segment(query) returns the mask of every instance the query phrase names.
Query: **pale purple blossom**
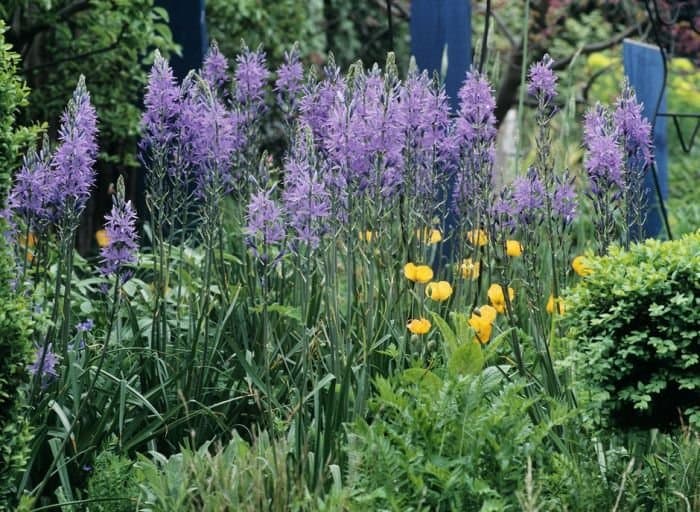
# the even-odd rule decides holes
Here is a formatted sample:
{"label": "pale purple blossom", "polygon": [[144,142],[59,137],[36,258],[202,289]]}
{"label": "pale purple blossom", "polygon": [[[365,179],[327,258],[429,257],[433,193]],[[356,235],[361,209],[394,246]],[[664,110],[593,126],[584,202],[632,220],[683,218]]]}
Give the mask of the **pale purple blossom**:
{"label": "pale purple blossom", "polygon": [[285,52],[285,56],[284,61],[277,70],[277,78],[275,82],[275,89],[278,94],[282,94],[289,98],[297,96],[301,90],[303,79],[303,67],[299,58],[299,54],[296,47],[289,52]]}
{"label": "pale purple blossom", "polygon": [[90,101],[90,97],[85,85],[85,78],[81,75],[72,98],[62,116],[58,134],[59,144],[53,156],[51,163],[52,172],[50,205],[57,213],[57,217],[76,219],[85,207],[95,181],[94,165],[98,150],[96,141],[97,129],[97,119],[95,110]]}
{"label": "pale purple blossom", "polygon": [[437,172],[442,171],[454,159],[456,146],[454,137],[450,137],[451,123],[449,106],[444,90],[433,87],[427,72],[419,74],[411,74],[399,90],[397,112],[398,120],[405,133],[404,158],[409,166],[413,167],[411,175],[406,178],[412,181],[411,187],[414,194],[428,196],[434,200],[438,188],[435,183]]}
{"label": "pale purple blossom", "polygon": [[264,101],[264,88],[267,82],[269,72],[266,66],[266,59],[263,51],[252,51],[246,48],[244,52],[237,57],[234,75],[236,89],[235,93],[235,97],[238,102],[246,106],[250,111],[255,112],[262,108]]}
{"label": "pale purple blossom", "polygon": [[458,148],[459,162],[452,199],[454,210],[458,212],[464,222],[474,225],[482,225],[493,201],[492,174],[495,148],[496,122],[494,114],[495,102],[492,88],[487,78],[477,71],[473,70],[467,73],[466,79],[459,92],[460,108],[455,124],[455,140]]}
{"label": "pale purple blossom", "polygon": [[[326,130],[331,111],[344,103],[347,92],[347,85],[344,78],[336,67],[328,67],[326,71],[326,78],[318,83],[307,86],[299,101],[300,121],[311,127],[315,141],[319,146],[323,146],[322,142],[327,135]],[[340,121],[336,118],[335,122]]]}
{"label": "pale purple blossom", "polygon": [[88,318],[88,319],[84,321],[77,324],[75,329],[79,332],[84,332],[82,333],[88,332],[92,330],[94,326],[94,322],[93,320]]}
{"label": "pale purple blossom", "polygon": [[597,105],[586,114],[584,124],[584,145],[587,151],[584,165],[590,181],[592,195],[599,195],[608,191],[621,192],[624,186],[623,167],[623,155],[622,150],[617,140],[617,132],[611,127],[609,113],[601,105]]}
{"label": "pale purple blossom", "polygon": [[53,343],[48,343],[41,347],[37,346],[36,348],[34,360],[28,368],[29,373],[34,376],[39,378],[42,388],[47,386],[52,381],[58,377],[57,366],[59,362],[59,358],[53,351]]}
{"label": "pale purple blossom", "polygon": [[103,275],[108,276],[116,275],[123,284],[130,277],[130,273],[124,267],[136,263],[137,259],[138,246],[136,228],[136,214],[130,201],[116,200],[111,211],[106,217],[105,229],[107,237],[107,245],[101,249],[101,263],[100,270]]}
{"label": "pale purple blossom", "polygon": [[47,207],[50,197],[50,193],[53,187],[52,181],[56,178],[51,172],[50,164],[51,160],[48,140],[46,137],[42,147],[38,152],[33,147],[24,157],[23,164],[19,172],[15,175],[14,182],[9,194],[8,201],[9,214],[19,218],[25,223],[25,227],[35,230],[42,231],[51,219],[51,213]]}
{"label": "pale purple blossom", "polygon": [[327,229],[327,225],[331,210],[331,204],[330,195],[313,164],[309,160],[309,141],[302,131],[300,137],[301,142],[286,161],[284,166],[285,188],[283,194],[284,205],[289,217],[289,222],[295,233],[296,240],[314,248],[318,247],[321,237]]}
{"label": "pale purple blossom", "polygon": [[151,148],[157,151],[162,151],[177,136],[177,126],[181,105],[181,92],[176,82],[172,69],[160,53],[156,52],[154,62],[150,72],[144,100],[145,110],[141,120],[142,134],[141,149],[144,151]]}
{"label": "pale purple blossom", "polygon": [[270,191],[260,190],[251,196],[247,209],[245,233],[247,237],[247,243],[256,255],[264,257],[267,253],[267,247],[280,244],[285,239],[285,222],[282,210],[279,206],[271,197]]}
{"label": "pale purple blossom", "polygon": [[528,74],[528,81],[527,90],[530,95],[542,99],[544,103],[549,103],[556,95],[557,76],[551,68],[555,61],[546,53],[541,60],[530,67]]}
{"label": "pale purple blossom", "polygon": [[245,136],[242,128],[243,122],[239,112],[226,109],[221,99],[212,94],[209,88],[201,84],[191,83],[189,87],[180,116],[180,142],[183,148],[183,158],[193,171],[195,183],[195,192],[198,197],[205,197],[216,191],[230,192],[233,188],[235,180],[232,173],[235,153],[245,145]]}
{"label": "pale purple blossom", "polygon": [[229,66],[226,58],[219,50],[217,42],[213,42],[206,54],[202,67],[202,78],[208,82],[214,90],[222,91],[222,90],[229,80],[228,75],[228,70]]}
{"label": "pale purple blossom", "polygon": [[565,175],[555,184],[551,203],[552,207],[552,215],[566,225],[570,224],[575,219],[577,210],[577,196],[572,179]]}

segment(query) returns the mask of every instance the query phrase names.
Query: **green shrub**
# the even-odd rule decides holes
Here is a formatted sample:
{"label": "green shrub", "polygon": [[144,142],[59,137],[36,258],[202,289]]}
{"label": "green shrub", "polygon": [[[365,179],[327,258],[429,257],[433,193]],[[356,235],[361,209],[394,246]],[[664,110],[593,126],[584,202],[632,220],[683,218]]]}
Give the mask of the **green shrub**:
{"label": "green shrub", "polygon": [[[14,275],[14,264],[4,236],[0,235],[0,509],[4,510],[15,504],[14,499],[18,475],[25,467],[28,457],[30,434],[28,421],[25,415],[26,401],[23,386],[27,380],[26,366],[31,357],[30,325],[30,314],[23,299],[14,295],[10,283]],[[16,75],[18,56],[10,51],[4,40],[4,25],[0,19],[0,204],[4,205],[9,187],[12,171],[18,163],[21,146],[33,136],[34,130],[15,127],[15,117],[20,107],[26,104],[28,89]],[[4,221],[0,221],[0,232],[4,232],[6,228]]]}
{"label": "green shrub", "polygon": [[99,512],[127,512],[136,510],[136,503],[140,493],[139,484],[139,473],[134,467],[134,462],[122,455],[116,454],[109,450],[105,450],[96,457],[91,477],[88,482],[88,492],[89,510]]}
{"label": "green shrub", "polygon": [[670,427],[689,417],[697,425],[700,419],[700,233],[672,242],[649,241],[634,245],[627,252],[614,247],[607,256],[591,260],[592,273],[580,282],[568,298],[569,337],[579,351],[581,380],[603,392],[602,417],[614,426],[625,428]]}

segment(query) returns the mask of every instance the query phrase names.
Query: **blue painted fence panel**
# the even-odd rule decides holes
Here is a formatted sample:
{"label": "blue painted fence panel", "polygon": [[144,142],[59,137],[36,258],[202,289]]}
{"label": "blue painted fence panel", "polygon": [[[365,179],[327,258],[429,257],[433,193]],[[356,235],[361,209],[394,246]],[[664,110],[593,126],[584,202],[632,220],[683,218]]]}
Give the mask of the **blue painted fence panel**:
{"label": "blue painted fence panel", "polygon": [[[426,70],[430,73],[442,71],[442,59],[447,46],[447,69],[445,79],[445,88],[453,113],[458,110],[458,92],[464,80],[472,59],[471,36],[471,2],[467,0],[413,0],[411,8],[411,21],[410,28],[412,53],[419,69]],[[444,231],[451,234],[459,222],[451,207],[451,199],[454,188],[454,181],[448,185],[446,203],[447,207]],[[453,260],[456,250],[453,237],[449,237],[440,246],[437,265],[442,266]]]}
{"label": "blue painted fence panel", "polygon": [[[623,44],[623,58],[625,73],[631,85],[635,90],[638,100],[643,103],[643,114],[650,122],[656,118],[653,137],[656,165],[662,197],[666,200],[668,196],[668,160],[667,117],[656,117],[654,110],[663,87],[664,76],[662,55],[658,47],[626,39]],[[644,185],[647,191],[647,201],[648,207],[646,221],[644,227],[645,237],[657,237],[663,230],[663,220],[651,168],[647,172]],[[658,111],[666,112],[666,98],[665,91]]]}

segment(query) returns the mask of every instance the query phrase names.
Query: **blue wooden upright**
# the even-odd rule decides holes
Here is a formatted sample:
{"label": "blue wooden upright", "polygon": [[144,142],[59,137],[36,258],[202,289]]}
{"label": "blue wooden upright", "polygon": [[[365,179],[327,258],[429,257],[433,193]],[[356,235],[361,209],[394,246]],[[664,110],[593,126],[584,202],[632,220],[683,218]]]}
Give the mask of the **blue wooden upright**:
{"label": "blue wooden upright", "polygon": [[181,56],[175,55],[171,56],[170,61],[175,76],[182,81],[189,71],[199,69],[208,48],[208,39],[205,21],[205,0],[156,0],[155,5],[165,8],[169,15],[169,23],[173,36],[174,41],[180,45],[182,49]]}
{"label": "blue wooden upright", "polygon": [[[445,89],[452,111],[458,111],[458,92],[465,79],[472,60],[471,31],[471,4],[469,0],[412,0],[410,29],[412,53],[420,70],[426,70],[431,74],[435,72],[441,75],[443,56],[446,49],[447,57],[447,70],[445,76]],[[454,178],[447,188],[445,219],[443,230],[449,235],[453,235],[458,220],[449,200],[453,196]],[[442,266],[450,262],[457,253],[454,236],[449,236],[440,246],[437,265]]]}
{"label": "blue wooden upright", "polygon": [[[643,114],[654,126],[653,138],[655,158],[655,163],[661,195],[664,201],[668,198],[668,150],[667,121],[666,117],[657,116],[657,103],[659,112],[667,112],[665,91],[659,104],[659,98],[664,88],[664,72],[663,57],[659,47],[627,39],[623,43],[623,58],[625,73],[631,86],[635,91],[638,101],[643,102]],[[646,191],[647,207],[647,213],[644,228],[644,237],[657,237],[663,230],[663,221],[661,209],[654,180],[653,169],[649,168],[645,177],[644,187]]]}
{"label": "blue wooden upright", "polygon": [[447,70],[445,78],[445,87],[452,109],[456,110],[458,106],[457,94],[464,80],[472,58],[471,33],[471,4],[469,0],[412,0],[410,21],[411,49],[419,69],[426,70],[430,73],[441,72],[443,53],[447,48]]}

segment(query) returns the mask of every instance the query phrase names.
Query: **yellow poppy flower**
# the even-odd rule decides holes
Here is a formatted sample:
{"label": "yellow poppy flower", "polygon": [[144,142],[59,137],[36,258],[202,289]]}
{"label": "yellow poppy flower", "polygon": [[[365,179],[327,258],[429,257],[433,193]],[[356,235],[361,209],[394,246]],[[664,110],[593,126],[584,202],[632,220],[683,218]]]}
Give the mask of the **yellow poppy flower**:
{"label": "yellow poppy flower", "polygon": [[480,261],[475,262],[470,258],[466,258],[468,259],[464,259],[460,266],[460,272],[462,277],[466,279],[475,279],[479,277],[480,271]]}
{"label": "yellow poppy flower", "polygon": [[506,252],[507,256],[512,257],[518,257],[522,255],[523,249],[522,245],[519,241],[515,240],[506,240]]}
{"label": "yellow poppy flower", "polygon": [[431,327],[431,322],[424,318],[419,318],[417,319],[412,319],[407,323],[407,327],[410,332],[414,334],[422,335],[428,333]]}
{"label": "yellow poppy flower", "polygon": [[482,228],[477,230],[472,230],[467,233],[467,238],[471,245],[476,246],[485,246],[488,242],[488,235]]}
{"label": "yellow poppy flower", "polygon": [[433,276],[433,272],[430,266],[424,265],[416,265],[412,263],[407,263],[404,267],[404,274],[406,278],[412,281],[424,284],[432,280]]}
{"label": "yellow poppy flower", "polygon": [[[487,291],[487,295],[490,303],[495,308],[497,312],[503,314],[506,308],[506,303],[502,288],[500,284],[492,284]],[[508,287],[508,292],[511,303],[515,297],[515,292],[513,288]]]}
{"label": "yellow poppy flower", "polygon": [[442,302],[447,300],[452,294],[453,290],[449,282],[445,281],[441,281],[437,282],[430,282],[426,287],[425,292],[426,296],[435,301]]}
{"label": "yellow poppy flower", "polygon": [[416,236],[419,241],[427,243],[429,245],[433,245],[443,240],[442,235],[439,229],[435,229],[426,228],[422,230],[416,230]]}
{"label": "yellow poppy flower", "polygon": [[476,314],[486,321],[492,324],[495,320],[497,316],[497,310],[493,307],[489,305],[483,305],[476,310]]}
{"label": "yellow poppy flower", "polygon": [[581,255],[574,258],[572,262],[572,267],[575,272],[580,276],[584,276],[591,275],[592,271],[586,264],[586,257]]}
{"label": "yellow poppy flower", "polygon": [[481,344],[486,344],[490,339],[492,331],[492,323],[487,321],[487,320],[484,316],[480,316],[475,313],[472,313],[469,322],[470,327],[475,331],[476,336],[478,340]]}
{"label": "yellow poppy flower", "polygon": [[374,239],[374,235],[373,231],[369,230],[364,230],[366,231],[361,231],[358,233],[358,237],[360,241],[370,242]]}
{"label": "yellow poppy flower", "polygon": [[560,297],[555,300],[553,294],[550,294],[548,301],[546,305],[546,310],[549,314],[553,314],[555,309],[555,301],[557,305],[558,314],[562,315],[565,311],[565,305],[564,300]]}
{"label": "yellow poppy flower", "polygon": [[97,243],[99,247],[105,247],[108,245],[109,241],[106,230],[105,229],[101,229],[97,231],[96,231],[94,235]]}

